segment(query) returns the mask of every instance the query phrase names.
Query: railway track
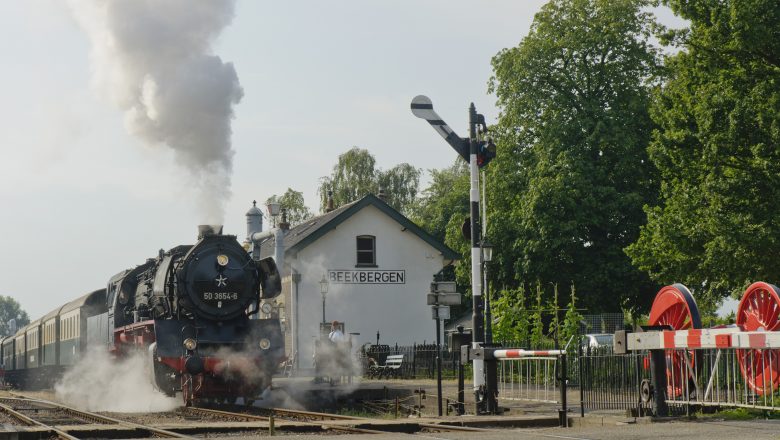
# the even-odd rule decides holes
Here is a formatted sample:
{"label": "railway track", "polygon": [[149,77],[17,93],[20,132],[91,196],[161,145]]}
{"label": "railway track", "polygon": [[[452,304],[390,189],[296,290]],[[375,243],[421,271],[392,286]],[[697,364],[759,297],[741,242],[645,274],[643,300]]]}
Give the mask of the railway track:
{"label": "railway track", "polygon": [[[118,415],[114,417],[103,414],[79,410],[63,404],[47,400],[32,398],[14,392],[13,397],[0,398],[0,414],[8,423],[20,426],[19,432],[34,432],[40,437],[54,437],[71,440],[81,438],[137,438],[141,437],[186,438],[203,433],[234,432],[282,431],[291,432],[336,432],[352,434],[380,434],[390,432],[453,431],[486,431],[485,429],[457,426],[404,419],[396,420],[381,420],[334,414],[278,408],[263,409],[259,408],[242,408],[240,412],[200,407],[181,408],[173,412],[159,413],[159,420],[149,419],[147,415]],[[176,423],[171,417],[187,420],[186,424]],[[165,430],[164,421],[166,417],[170,420]]]}
{"label": "railway track", "polygon": [[428,423],[406,420],[380,420],[326,413],[278,408],[260,409],[261,414],[240,413],[195,407],[189,407],[190,411],[213,415],[221,415],[227,417],[243,418],[247,420],[267,421],[269,424],[278,419],[314,426],[319,426],[322,430],[339,431],[348,433],[371,434],[379,434],[391,432],[446,431],[473,432],[484,432],[488,429],[435,423]]}
{"label": "railway track", "polygon": [[11,398],[0,398],[0,411],[23,426],[38,432],[48,432],[50,436],[71,440],[78,439],[75,434],[79,434],[85,437],[99,437],[101,433],[105,435],[110,431],[115,434],[120,434],[124,433],[128,436],[149,436],[169,438],[193,438],[176,432],[126,421],[91,412],[84,411],[55,402],[28,398],[20,396]]}
{"label": "railway track", "polygon": [[324,430],[339,431],[349,433],[372,434],[380,434],[386,431],[375,430],[344,425],[321,423],[322,421],[335,420],[351,420],[356,421],[367,420],[361,418],[331,414],[275,408],[263,411],[265,415],[258,415],[246,413],[240,413],[196,407],[189,407],[188,411],[199,413],[214,415],[220,415],[225,417],[255,421],[263,421],[268,423],[270,428],[276,419],[280,419],[313,426],[317,426]]}

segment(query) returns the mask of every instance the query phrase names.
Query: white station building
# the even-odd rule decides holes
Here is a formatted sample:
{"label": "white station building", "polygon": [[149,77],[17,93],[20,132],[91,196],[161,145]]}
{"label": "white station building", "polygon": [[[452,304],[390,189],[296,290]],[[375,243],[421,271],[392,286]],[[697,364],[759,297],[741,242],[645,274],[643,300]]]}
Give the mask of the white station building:
{"label": "white station building", "polygon": [[[435,341],[435,323],[426,299],[434,275],[459,258],[457,253],[436,239],[375,195],[368,195],[359,200],[345,205],[284,231],[282,252],[284,263],[282,275],[283,293],[272,302],[273,310],[283,321],[287,355],[295,358],[299,368],[311,367],[314,342],[319,335],[321,323],[336,320],[345,323],[345,334],[351,334],[354,349],[365,343],[376,343],[378,336],[383,344],[410,345],[414,342]],[[275,238],[269,238],[260,245],[260,259],[282,251],[275,249]],[[254,207],[247,215],[249,224],[254,220],[251,216],[263,215]]]}

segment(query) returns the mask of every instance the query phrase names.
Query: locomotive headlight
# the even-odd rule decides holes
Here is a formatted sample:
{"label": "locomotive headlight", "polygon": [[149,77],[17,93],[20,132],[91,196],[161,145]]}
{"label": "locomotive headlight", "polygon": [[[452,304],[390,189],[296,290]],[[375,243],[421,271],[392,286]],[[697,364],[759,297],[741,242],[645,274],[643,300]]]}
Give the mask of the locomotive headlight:
{"label": "locomotive headlight", "polygon": [[270,314],[272,312],[273,308],[273,306],[269,303],[266,302],[261,305],[261,311],[266,314]]}
{"label": "locomotive headlight", "polygon": [[224,267],[228,265],[229,259],[227,255],[223,254],[219,254],[217,257],[217,261],[218,265]]}
{"label": "locomotive headlight", "polygon": [[262,338],[259,342],[259,347],[264,350],[266,350],[271,347],[269,346],[271,345],[270,340],[266,338]]}
{"label": "locomotive headlight", "polygon": [[197,347],[197,342],[194,338],[188,338],[184,340],[183,345],[185,349],[191,351],[196,349]]}

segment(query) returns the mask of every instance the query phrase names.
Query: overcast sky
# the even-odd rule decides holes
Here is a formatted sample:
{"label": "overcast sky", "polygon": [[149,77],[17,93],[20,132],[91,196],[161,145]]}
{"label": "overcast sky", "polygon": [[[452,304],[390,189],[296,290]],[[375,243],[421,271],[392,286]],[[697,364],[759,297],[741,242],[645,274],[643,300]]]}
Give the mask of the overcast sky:
{"label": "overcast sky", "polygon": [[[266,1],[244,0],[236,3],[234,16],[212,47],[212,53],[234,65],[244,96],[234,108],[232,145],[235,152],[231,187],[222,198],[226,205],[225,232],[244,237],[246,212],[254,199],[261,201],[290,187],[303,192],[308,205],[316,212],[318,178],[329,174],[337,156],[355,145],[370,150],[383,170],[405,161],[424,170],[451,165],[456,155],[424,121],[412,117],[408,104],[416,94],[428,94],[439,114],[462,136],[466,135],[467,107],[472,100],[491,124],[499,114],[486,90],[491,73],[490,60],[502,48],[516,46],[528,31],[534,15],[544,2],[520,0]],[[60,304],[103,286],[112,275],[156,255],[158,249],[194,242],[199,216],[186,174],[167,149],[150,147],[127,132],[124,112],[95,88],[91,41],[66,2],[59,0],[0,1],[4,33],[0,46],[5,60],[0,75],[0,152],[0,229],[3,233],[0,255],[0,294],[14,296],[34,320]]]}

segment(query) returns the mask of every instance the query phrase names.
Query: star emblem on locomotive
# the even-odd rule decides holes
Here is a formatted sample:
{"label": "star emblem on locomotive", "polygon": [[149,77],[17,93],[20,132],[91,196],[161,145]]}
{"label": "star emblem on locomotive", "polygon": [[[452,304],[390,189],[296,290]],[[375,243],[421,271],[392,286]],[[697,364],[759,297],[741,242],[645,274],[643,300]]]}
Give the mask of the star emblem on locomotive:
{"label": "star emblem on locomotive", "polygon": [[223,287],[227,285],[228,278],[220,274],[215,280],[216,282],[217,287]]}

